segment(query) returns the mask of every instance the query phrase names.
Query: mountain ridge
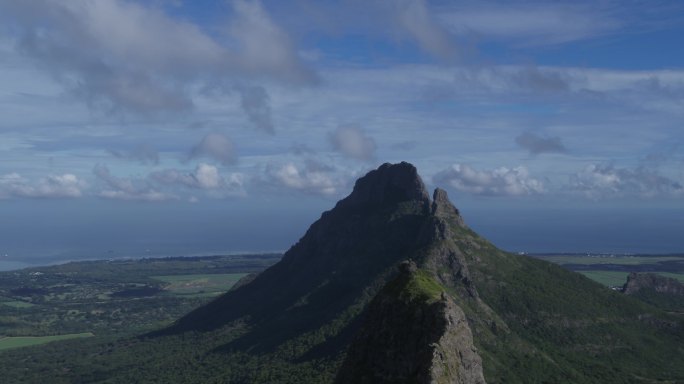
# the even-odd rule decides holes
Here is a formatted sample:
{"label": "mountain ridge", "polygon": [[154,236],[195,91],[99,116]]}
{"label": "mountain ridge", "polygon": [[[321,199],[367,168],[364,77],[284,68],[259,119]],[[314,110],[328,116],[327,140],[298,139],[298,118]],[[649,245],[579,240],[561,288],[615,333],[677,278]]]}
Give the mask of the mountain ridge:
{"label": "mountain ridge", "polygon": [[400,274],[381,290],[369,304],[364,323],[350,346],[345,359],[338,372],[335,383],[381,384],[386,383],[434,383],[485,384],[482,368],[482,362],[473,343],[472,334],[464,313],[447,294],[445,288],[434,280],[428,272],[418,269],[413,261],[405,261],[400,264]]}
{"label": "mountain ridge", "polygon": [[[285,254],[281,261],[245,284],[181,318],[171,327],[159,332],[155,336],[194,333],[210,333],[218,329],[246,324],[243,332],[219,349],[225,353],[250,353],[278,357],[280,364],[323,364],[338,368],[371,311],[369,305],[397,275],[397,264],[409,259],[440,286],[449,300],[463,312],[475,346],[481,357],[484,376],[489,383],[500,382],[632,382],[637,377],[656,377],[664,372],[671,377],[684,379],[684,359],[667,359],[663,356],[684,356],[677,341],[684,342],[682,322],[638,301],[611,291],[580,275],[546,262],[501,251],[468,227],[444,190],[436,189],[431,200],[415,167],[407,163],[383,165],[359,179],[350,195],[325,212]],[[649,317],[668,318],[659,322],[642,320]],[[653,327],[653,324],[671,324],[667,327]]]}

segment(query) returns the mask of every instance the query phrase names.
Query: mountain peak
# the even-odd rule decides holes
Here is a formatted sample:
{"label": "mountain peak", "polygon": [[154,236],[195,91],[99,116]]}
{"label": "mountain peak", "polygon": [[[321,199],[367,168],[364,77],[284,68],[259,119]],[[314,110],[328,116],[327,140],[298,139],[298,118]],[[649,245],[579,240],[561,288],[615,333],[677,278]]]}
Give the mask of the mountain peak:
{"label": "mountain peak", "polygon": [[[303,237],[284,254],[283,259],[250,281],[183,316],[174,325],[150,336],[209,332],[204,340],[219,336],[228,338],[216,351],[225,351],[232,364],[222,372],[231,372],[223,380],[257,383],[276,380],[286,383],[332,382],[336,374],[338,383],[484,383],[484,373],[489,382],[632,382],[637,375],[651,381],[664,375],[679,380],[684,374],[681,346],[684,341],[681,322],[673,322],[672,317],[613,292],[574,273],[541,260],[503,252],[466,226],[444,190],[437,189],[431,200],[414,166],[408,163],[384,164],[358,180],[352,193],[312,224]],[[645,337],[623,337],[637,331]],[[571,340],[568,345],[560,345],[557,340]]]}
{"label": "mountain peak", "polygon": [[385,163],[377,169],[369,172],[364,176],[356,181],[354,188],[351,194],[340,202],[340,206],[352,207],[374,205],[382,205],[414,200],[423,202],[429,204],[430,199],[428,193],[422,180],[418,174],[417,169],[412,164],[405,162],[395,164]]}
{"label": "mountain peak", "polygon": [[431,210],[432,214],[435,216],[453,220],[457,225],[461,226],[465,225],[463,220],[458,210],[452,203],[449,199],[448,195],[446,191],[440,188],[436,188],[433,194],[433,200]]}

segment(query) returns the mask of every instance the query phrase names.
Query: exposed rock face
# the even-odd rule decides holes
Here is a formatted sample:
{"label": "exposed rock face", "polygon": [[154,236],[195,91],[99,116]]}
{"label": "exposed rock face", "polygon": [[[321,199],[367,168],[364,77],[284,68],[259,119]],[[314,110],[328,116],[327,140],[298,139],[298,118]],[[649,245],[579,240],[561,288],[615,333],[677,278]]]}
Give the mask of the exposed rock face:
{"label": "exposed rock face", "polygon": [[362,327],[347,354],[347,358],[338,373],[336,382],[341,384],[352,383],[421,383],[485,383],[481,360],[473,343],[472,334],[464,313],[443,290],[442,286],[432,278],[428,272],[418,269],[414,263],[403,262],[400,267],[401,273],[396,279],[388,283],[370,304]]}
{"label": "exposed rock face", "polygon": [[449,199],[446,191],[440,188],[436,188],[433,194],[433,200],[431,210],[432,215],[450,220],[454,220],[454,222],[461,226],[466,226],[459,212],[451,202]]}
{"label": "exposed rock face", "polygon": [[413,200],[429,204],[429,197],[422,181],[419,176],[415,167],[408,163],[402,162],[398,164],[392,164],[386,163],[382,165],[376,170],[371,171],[356,182],[353,191],[349,196],[338,203],[337,207],[342,208],[357,206],[380,205],[385,205],[389,203],[394,203]]}
{"label": "exposed rock face", "polygon": [[628,275],[627,281],[623,287],[623,292],[626,294],[631,295],[643,290],[654,291],[654,292],[675,295],[684,295],[684,285],[675,279],[652,273],[639,273],[633,272]]}

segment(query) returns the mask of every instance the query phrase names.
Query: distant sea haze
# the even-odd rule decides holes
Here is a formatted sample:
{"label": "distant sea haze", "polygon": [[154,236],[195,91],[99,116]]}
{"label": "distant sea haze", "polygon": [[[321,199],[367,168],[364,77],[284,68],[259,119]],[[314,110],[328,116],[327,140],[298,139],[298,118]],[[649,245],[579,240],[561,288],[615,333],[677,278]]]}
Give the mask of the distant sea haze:
{"label": "distant sea haze", "polygon": [[25,263],[14,261],[8,261],[0,260],[0,271],[4,271],[20,269],[24,268],[29,266],[30,265]]}
{"label": "distant sea haze", "polygon": [[[16,202],[4,207],[0,228],[0,269],[13,269],[27,264],[44,265],[72,260],[219,254],[283,251],[297,242],[323,211],[331,209],[334,203],[322,200],[310,205],[278,205],[219,209],[215,207],[184,209],[173,206],[155,207],[121,205],[111,208],[94,205],[85,208],[66,202],[59,205],[38,202],[28,207]],[[488,201],[461,201],[459,208],[466,224],[500,248],[513,252],[541,253],[545,252],[596,253],[684,253],[684,207],[649,207],[637,210],[621,210],[620,206],[601,204],[591,209],[523,204],[512,207]],[[29,214],[36,206],[42,209]],[[459,206],[459,198],[452,198]]]}

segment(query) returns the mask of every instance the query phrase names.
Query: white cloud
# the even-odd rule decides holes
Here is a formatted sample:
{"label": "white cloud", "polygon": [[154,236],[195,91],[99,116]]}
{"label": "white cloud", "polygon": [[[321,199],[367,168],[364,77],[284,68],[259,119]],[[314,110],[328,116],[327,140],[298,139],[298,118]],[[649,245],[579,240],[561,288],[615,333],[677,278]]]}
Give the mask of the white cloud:
{"label": "white cloud", "polygon": [[173,169],[168,169],[151,173],[148,178],[160,184],[171,186],[181,186],[189,188],[211,191],[235,195],[239,195],[244,194],[244,176],[240,173],[232,173],[226,177],[221,175],[217,167],[209,164],[201,163],[196,166],[195,170],[190,172]]}
{"label": "white cloud", "polygon": [[16,172],[0,176],[0,198],[18,197],[29,198],[70,198],[81,197],[83,194],[83,189],[88,185],[74,174],[67,173],[59,175],[51,175],[35,181],[28,180]]}
{"label": "white cloud", "polygon": [[[251,126],[258,131],[272,135],[276,134],[272,116],[271,101],[269,93],[265,87],[258,85],[244,84],[244,82],[238,82],[238,84],[231,86],[225,83],[219,83],[209,84],[201,89],[201,94],[210,97],[216,101],[225,96],[237,93],[240,101],[240,106]],[[196,126],[202,124],[192,124]]]}
{"label": "white cloud", "polygon": [[684,186],[678,181],[660,174],[655,170],[641,167],[633,169],[625,168],[619,168],[609,164],[590,164],[581,171],[576,173],[570,177],[569,189],[580,192],[588,197],[596,199],[614,197],[640,197],[644,198],[665,197],[677,197],[684,196]]}
{"label": "white cloud", "polygon": [[567,150],[559,137],[544,137],[532,132],[525,132],[515,138],[516,143],[521,147],[529,151],[529,153],[534,155],[544,153],[565,153]]}
{"label": "white cloud", "polygon": [[275,24],[259,1],[233,1],[234,17],[223,35],[218,34],[210,35],[194,24],[169,16],[159,8],[125,0],[96,0],[72,1],[26,0],[20,1],[0,2],[0,17],[7,28],[7,35],[15,39],[18,52],[32,59],[38,66],[54,76],[68,91],[84,100],[91,106],[136,113],[173,112],[191,109],[195,103],[189,89],[197,85],[227,84],[248,79],[269,79],[289,83],[312,83],[314,75],[302,65],[286,32]]}
{"label": "white cloud", "polygon": [[571,108],[581,108],[587,112],[598,103],[611,107],[615,106],[646,111],[664,112],[681,115],[684,110],[684,70],[624,70],[569,67],[499,65],[487,67],[453,67],[449,76],[445,70],[426,67],[422,70],[414,69],[414,73],[419,73],[423,76],[413,75],[422,82],[414,85],[422,90],[422,96],[431,101],[454,100],[491,105],[498,103],[527,103],[536,101],[555,106],[561,111]]}
{"label": "white cloud", "polygon": [[[302,0],[297,2],[295,7],[289,6],[296,12],[305,16],[298,21],[287,17],[283,18],[303,33],[330,34],[334,40],[341,35],[353,37],[364,36],[372,40],[381,38],[384,43],[399,45],[415,44],[417,48],[441,60],[452,61],[458,52],[458,46],[454,37],[437,16],[442,10],[432,6],[425,0],[392,0],[327,2],[312,0]],[[313,53],[307,52],[308,56],[319,57],[318,52]]]}
{"label": "white cloud", "polygon": [[176,197],[157,191],[152,190],[144,191],[140,191],[135,193],[131,193],[122,190],[118,190],[108,189],[100,192],[98,196],[104,198],[118,200],[132,200],[154,202],[164,201],[171,200],[175,200]]}
{"label": "white cloud", "polygon": [[197,167],[193,176],[196,181],[198,186],[203,189],[214,189],[219,187],[221,181],[218,170],[215,166],[210,165],[201,163]]}
{"label": "white cloud", "polygon": [[274,134],[275,132],[271,116],[270,99],[268,94],[264,88],[259,86],[250,86],[248,87],[237,87],[237,89],[240,94],[242,107],[251,123],[258,130],[270,134]]}
{"label": "white cloud", "polygon": [[474,34],[500,40],[515,41],[523,45],[539,45],[564,43],[598,36],[613,32],[622,27],[625,22],[621,20],[608,9],[583,4],[541,3],[527,3],[521,4],[499,3],[495,4],[477,3],[473,6],[469,4],[464,6],[446,7],[439,14],[439,18],[454,34],[461,35]]}
{"label": "white cloud", "polygon": [[339,152],[348,157],[364,161],[369,161],[373,160],[377,146],[374,139],[366,135],[364,131],[358,127],[354,126],[340,126],[329,136],[334,149]]}
{"label": "white cloud", "polygon": [[120,178],[112,175],[108,167],[99,163],[94,167],[93,172],[97,178],[105,184],[105,188],[102,189],[96,194],[100,197],[111,199],[124,200],[133,200],[154,202],[178,199],[173,195],[167,194],[152,188],[146,180],[125,178]]}
{"label": "white cloud", "polygon": [[142,164],[153,164],[155,165],[159,163],[159,154],[157,150],[153,147],[146,144],[136,146],[133,150],[128,151],[114,150],[108,151],[115,157],[121,159],[132,160],[140,162]]}
{"label": "white cloud", "polygon": [[241,71],[259,76],[267,75],[297,83],[308,83],[316,80],[313,73],[302,66],[295,49],[286,32],[273,21],[259,1],[233,0],[233,5],[237,16],[229,28],[230,34],[237,46],[238,55],[234,58]]}
{"label": "white cloud", "polygon": [[313,194],[328,195],[335,195],[346,182],[346,177],[341,177],[333,168],[324,166],[315,162],[309,161],[303,166],[299,166],[291,162],[279,166],[271,165],[268,166],[265,173],[267,183],[280,187]]}
{"label": "white cloud", "polygon": [[453,38],[440,23],[436,22],[425,0],[404,0],[388,3],[394,5],[395,16],[399,24],[423,49],[436,57],[448,60],[454,59],[457,51]]}
{"label": "white cloud", "polygon": [[233,143],[227,136],[219,133],[209,133],[193,148],[190,154],[190,158],[207,157],[220,161],[222,164],[226,165],[235,163],[237,159]]}
{"label": "white cloud", "polygon": [[493,67],[469,68],[463,67],[455,69],[454,78],[454,87],[461,88],[457,92],[476,94],[484,91],[498,94],[537,93],[546,98],[547,93],[554,92],[558,93],[570,90],[570,82],[577,79],[574,73],[569,73],[565,68],[549,67],[509,66],[497,66]]}
{"label": "white cloud", "polygon": [[459,191],[477,195],[508,196],[515,196],[530,195],[544,193],[545,189],[543,183],[539,180],[532,178],[526,168],[521,166],[513,168],[502,167],[492,170],[477,170],[465,164],[455,164],[449,168],[440,172],[433,177],[436,183],[445,183]]}

